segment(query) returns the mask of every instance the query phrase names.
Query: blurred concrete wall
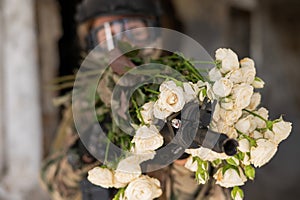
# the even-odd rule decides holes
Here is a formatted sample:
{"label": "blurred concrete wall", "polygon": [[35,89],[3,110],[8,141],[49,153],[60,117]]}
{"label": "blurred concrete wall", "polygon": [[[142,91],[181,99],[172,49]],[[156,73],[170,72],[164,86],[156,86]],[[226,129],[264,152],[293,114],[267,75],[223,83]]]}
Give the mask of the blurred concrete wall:
{"label": "blurred concrete wall", "polygon": [[[4,144],[3,142],[4,138],[4,134],[3,119],[4,105],[3,102],[3,62],[3,48],[1,47],[3,43],[3,29],[0,29],[0,69],[0,181],[3,174],[4,166],[4,147],[3,149]],[[3,25],[3,18],[1,14],[0,16],[0,27],[4,26]],[[2,13],[2,0],[0,0],[0,13]]]}
{"label": "blurred concrete wall", "polygon": [[53,98],[58,96],[58,92],[50,89],[53,83],[53,81],[58,75],[59,61],[58,42],[62,34],[61,31],[61,22],[60,18],[58,2],[55,0],[40,0],[36,2],[37,16],[36,20],[37,24],[38,36],[39,64],[39,79],[42,87],[40,87],[41,99],[42,119],[43,129],[42,133],[43,141],[43,155],[47,155],[50,151],[51,143],[55,136],[58,123],[59,120],[58,107],[54,106],[53,102]]}
{"label": "blurred concrete wall", "polygon": [[1,0],[1,8],[0,17],[2,21],[1,30],[3,36],[0,48],[2,52],[1,67],[2,84],[1,98],[3,99],[2,122],[5,126],[4,132],[1,131],[1,139],[2,143],[1,148],[1,153],[5,152],[5,162],[0,162],[5,164],[5,172],[4,176],[0,181],[0,199],[10,199],[14,200],[23,199],[31,199],[33,192],[38,185],[38,172],[40,167],[41,155],[41,138],[42,132],[41,130],[39,89],[38,76],[38,62],[35,19],[35,4],[34,0]]}

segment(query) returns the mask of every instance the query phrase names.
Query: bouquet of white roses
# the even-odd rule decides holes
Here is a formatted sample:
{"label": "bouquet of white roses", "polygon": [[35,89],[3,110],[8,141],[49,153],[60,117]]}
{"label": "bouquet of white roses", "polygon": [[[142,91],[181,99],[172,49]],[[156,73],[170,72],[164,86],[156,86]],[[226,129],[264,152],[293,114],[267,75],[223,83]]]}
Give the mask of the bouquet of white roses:
{"label": "bouquet of white roses", "polygon": [[[122,158],[115,167],[104,166],[95,168],[89,171],[88,179],[94,184],[107,188],[120,188],[114,199],[134,200],[139,199],[152,200],[163,194],[158,180],[142,174],[140,163],[154,158],[156,151],[164,145],[164,139],[154,122],[158,119],[165,121],[171,114],[179,112],[190,102],[198,102],[201,106],[206,98],[216,103],[209,129],[226,135],[230,138],[235,139],[239,144],[237,153],[233,156],[229,156],[224,153],[218,153],[201,146],[197,148],[185,150],[190,156],[184,166],[195,173],[195,177],[199,184],[205,184],[210,178],[214,179],[216,184],[226,188],[232,188],[231,195],[233,199],[243,199],[244,195],[242,190],[238,186],[243,185],[248,179],[255,180],[255,167],[261,167],[270,161],[277,151],[279,143],[287,138],[291,131],[291,123],[284,121],[282,117],[270,121],[267,108],[259,107],[261,96],[255,89],[263,88],[264,84],[263,80],[257,77],[254,62],[251,58],[245,58],[239,61],[237,56],[231,49],[217,49],[216,54],[215,67],[209,71],[209,79],[204,79],[193,66],[191,62],[185,62],[185,68],[177,69],[180,73],[184,73],[187,81],[183,82],[170,77],[160,76],[166,80],[158,86],[144,87],[142,91],[148,91],[147,95],[143,95],[143,102],[133,96],[132,102],[134,109],[136,133],[131,139],[131,144],[128,150],[135,154]],[[213,169],[215,174],[211,178],[208,172]]]}

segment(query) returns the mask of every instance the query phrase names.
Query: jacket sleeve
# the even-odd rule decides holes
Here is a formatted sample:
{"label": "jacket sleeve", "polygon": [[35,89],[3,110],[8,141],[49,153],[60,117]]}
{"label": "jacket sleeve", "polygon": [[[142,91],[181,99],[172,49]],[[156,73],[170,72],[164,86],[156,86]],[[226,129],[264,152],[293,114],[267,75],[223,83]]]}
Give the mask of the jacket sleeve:
{"label": "jacket sleeve", "polygon": [[87,176],[87,172],[99,163],[95,162],[88,164],[81,163],[80,165],[74,165],[74,163],[78,163],[80,161],[80,157],[76,150],[78,150],[75,144],[76,144],[79,138],[74,127],[72,115],[71,108],[67,108],[64,113],[64,115],[59,127],[56,138],[54,142],[52,147],[52,151],[48,157],[43,161],[42,166],[40,173],[40,178],[42,186],[46,189],[51,196],[53,200],[81,200],[80,182]]}

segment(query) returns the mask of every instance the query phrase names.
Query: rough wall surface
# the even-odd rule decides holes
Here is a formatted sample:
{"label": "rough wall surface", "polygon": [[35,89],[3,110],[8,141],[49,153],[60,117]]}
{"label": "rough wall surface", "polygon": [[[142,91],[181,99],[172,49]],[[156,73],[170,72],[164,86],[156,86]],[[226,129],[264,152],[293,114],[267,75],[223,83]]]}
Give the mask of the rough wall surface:
{"label": "rough wall surface", "polygon": [[2,0],[2,9],[3,25],[0,29],[4,31],[4,41],[1,46],[3,49],[3,76],[4,90],[3,95],[5,106],[3,121],[5,125],[5,134],[4,145],[6,157],[6,163],[7,171],[1,185],[2,190],[9,196],[8,199],[23,199],[24,195],[38,185],[38,173],[40,165],[41,155],[41,124],[39,90],[38,75],[38,58],[35,23],[36,23],[34,14],[35,10],[34,0]]}

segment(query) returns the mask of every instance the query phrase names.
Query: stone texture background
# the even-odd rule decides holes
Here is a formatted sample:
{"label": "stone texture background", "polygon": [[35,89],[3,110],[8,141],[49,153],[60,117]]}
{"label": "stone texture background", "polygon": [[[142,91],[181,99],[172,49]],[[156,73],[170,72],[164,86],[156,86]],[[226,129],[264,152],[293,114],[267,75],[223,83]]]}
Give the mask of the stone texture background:
{"label": "stone texture background", "polygon": [[[50,80],[60,73],[59,65],[69,59],[68,55],[58,54],[58,47],[66,40],[72,45],[72,40],[61,39],[63,33],[62,25],[66,26],[72,18],[71,14],[75,0],[0,0],[0,199],[17,199],[44,200],[49,199],[37,185],[37,176],[31,174],[39,165],[41,155],[46,155],[49,150],[49,145],[54,135],[58,119],[58,109],[52,106],[51,98],[57,94],[46,89]],[[271,162],[257,171],[257,177],[253,183],[249,182],[244,186],[246,199],[267,200],[299,199],[300,193],[299,187],[300,177],[300,144],[299,124],[300,118],[300,94],[298,90],[300,82],[300,0],[172,0],[174,3],[177,14],[183,25],[183,32],[195,39],[213,56],[215,50],[220,47],[229,47],[236,51],[241,57],[249,56],[255,59],[259,76],[265,80],[267,84],[262,91],[263,95],[262,105],[268,107],[271,112],[271,117],[277,118],[281,114],[286,114],[286,120],[293,121],[293,131],[289,139],[281,144],[278,152]],[[14,111],[19,120],[23,115],[32,120],[15,123],[7,112],[16,108],[12,105],[21,105],[22,112]],[[13,44],[19,44],[18,52],[14,55],[9,52]],[[31,176],[29,185],[19,184],[27,176]],[[22,170],[24,176],[22,180],[18,179],[15,172]],[[16,70],[19,78],[12,78],[11,73]],[[62,11],[69,5],[73,5],[71,11]],[[19,87],[17,83],[22,84],[21,90],[15,90]],[[28,152],[28,145],[35,153]],[[28,158],[30,162],[24,161],[24,157]],[[19,147],[7,149],[8,146]],[[67,21],[61,20],[62,15]],[[21,33],[22,37],[16,37]],[[14,62],[8,62],[12,58]],[[63,36],[68,37],[68,33]]]}

